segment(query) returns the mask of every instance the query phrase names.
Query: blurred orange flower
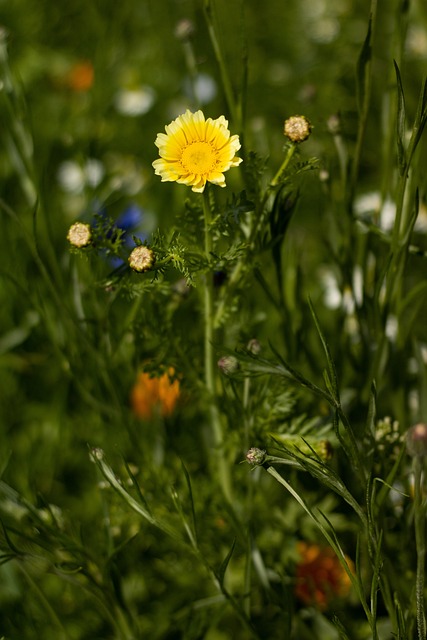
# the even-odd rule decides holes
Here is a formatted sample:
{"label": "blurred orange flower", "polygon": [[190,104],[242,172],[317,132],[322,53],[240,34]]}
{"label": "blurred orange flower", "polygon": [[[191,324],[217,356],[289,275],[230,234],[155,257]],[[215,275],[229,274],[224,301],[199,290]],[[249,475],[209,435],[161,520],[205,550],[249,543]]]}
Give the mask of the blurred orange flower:
{"label": "blurred orange flower", "polygon": [[92,63],[88,61],[80,61],[73,65],[66,75],[66,83],[69,88],[76,92],[83,92],[87,91],[92,87],[94,79],[94,69]]}
{"label": "blurred orange flower", "polygon": [[[296,582],[295,593],[298,599],[307,605],[316,606],[320,609],[325,609],[333,598],[346,596],[350,592],[351,581],[345,570],[340,563],[333,549],[303,542],[297,542],[297,549],[301,558],[296,570]],[[353,566],[351,560],[346,557],[347,562],[352,569]]]}
{"label": "blurred orange flower", "polygon": [[171,366],[167,372],[158,377],[151,377],[148,373],[140,372],[132,389],[130,399],[133,412],[136,417],[147,420],[158,414],[164,417],[170,416],[173,412],[180,394],[180,385],[178,380],[174,378],[174,370]]}

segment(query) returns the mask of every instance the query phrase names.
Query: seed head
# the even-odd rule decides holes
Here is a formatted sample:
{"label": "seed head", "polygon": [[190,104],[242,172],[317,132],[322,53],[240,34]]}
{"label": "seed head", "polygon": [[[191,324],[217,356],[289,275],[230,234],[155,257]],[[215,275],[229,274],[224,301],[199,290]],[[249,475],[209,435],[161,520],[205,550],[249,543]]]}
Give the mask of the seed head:
{"label": "seed head", "polygon": [[304,116],[293,116],[285,121],[284,126],[284,135],[292,142],[296,143],[300,143],[306,140],[310,136],[311,132],[312,126],[308,119]]}
{"label": "seed head", "polygon": [[91,243],[92,237],[92,233],[90,225],[85,223],[80,222],[76,222],[71,225],[68,231],[67,238],[71,245],[77,248],[83,248],[87,246]]}
{"label": "seed head", "polygon": [[154,252],[150,248],[146,246],[141,245],[134,248],[129,257],[129,264],[132,269],[140,273],[146,272],[152,268],[155,262],[155,257]]}

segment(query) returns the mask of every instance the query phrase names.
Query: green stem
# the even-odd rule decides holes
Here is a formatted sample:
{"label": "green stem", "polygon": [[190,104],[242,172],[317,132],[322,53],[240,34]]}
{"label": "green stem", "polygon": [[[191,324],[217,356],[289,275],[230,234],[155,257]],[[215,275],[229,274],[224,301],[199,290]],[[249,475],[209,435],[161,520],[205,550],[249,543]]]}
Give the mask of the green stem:
{"label": "green stem", "polygon": [[276,173],[269,185],[270,187],[274,187],[278,184],[290,161],[297,147],[297,143],[291,143],[289,147],[286,155],[279,169]]}
{"label": "green stem", "polygon": [[[216,401],[216,385],[213,340],[214,332],[213,275],[208,270],[204,287],[204,349],[205,383],[209,398],[209,409],[211,433],[215,450],[214,461],[219,483],[227,500],[232,504],[232,496],[230,476],[227,461],[225,457],[223,433],[220,415]],[[212,219],[209,198],[209,190],[207,185],[204,192],[203,205],[205,227],[204,232],[206,261],[210,260],[212,249],[211,223]]]}
{"label": "green stem", "polygon": [[[363,100],[360,107],[359,120],[356,145],[351,170],[351,179],[349,197],[349,204],[351,208],[355,193],[359,170],[361,155],[370,108],[372,85],[372,57],[370,56],[366,63],[366,69],[364,77],[363,96]],[[372,48],[373,35],[375,30],[377,10],[377,0],[371,0],[370,15],[370,25],[371,33],[369,47]]]}
{"label": "green stem", "polygon": [[[248,243],[251,251],[254,251],[257,235],[262,227],[265,217],[267,213],[265,209],[268,200],[271,194],[280,183],[281,179],[291,160],[297,147],[297,143],[291,143],[287,151],[287,153],[280,167],[271,181],[265,190],[264,195],[256,211],[254,218],[254,222],[249,236]],[[232,291],[234,285],[238,283],[242,271],[245,265],[245,261],[241,259],[236,265],[229,278],[229,282],[228,291]],[[214,326],[218,326],[221,321],[222,316],[226,302],[224,297],[219,303],[215,317]]]}
{"label": "green stem", "polygon": [[289,492],[306,513],[313,521],[335,552],[339,560],[342,567],[347,574],[353,587],[358,595],[360,601],[372,630],[374,630],[375,622],[366,601],[363,587],[357,575],[355,575],[350,567],[346,557],[337,539],[333,530],[331,531],[326,527],[314,511],[310,508],[302,497],[267,461],[263,465],[264,469]]}
{"label": "green stem", "polygon": [[214,17],[214,10],[211,0],[205,0],[204,5],[204,11],[209,35],[214,52],[219,68],[225,96],[228,108],[236,127],[240,131],[241,129],[241,109],[239,109],[235,99],[233,88],[227,66],[225,62],[216,32]]}
{"label": "green stem", "polygon": [[414,472],[414,508],[415,532],[417,559],[416,586],[416,610],[417,620],[418,640],[426,640],[426,623],[424,597],[425,567],[425,509],[423,504],[422,489],[422,480],[423,458],[416,455],[413,462]]}
{"label": "green stem", "polygon": [[70,640],[70,637],[63,625],[61,621],[41,589],[37,581],[33,579],[22,563],[18,563],[18,566],[24,575],[29,585],[37,595],[43,606],[48,617],[51,621],[53,625],[57,630],[58,636],[58,640]]}

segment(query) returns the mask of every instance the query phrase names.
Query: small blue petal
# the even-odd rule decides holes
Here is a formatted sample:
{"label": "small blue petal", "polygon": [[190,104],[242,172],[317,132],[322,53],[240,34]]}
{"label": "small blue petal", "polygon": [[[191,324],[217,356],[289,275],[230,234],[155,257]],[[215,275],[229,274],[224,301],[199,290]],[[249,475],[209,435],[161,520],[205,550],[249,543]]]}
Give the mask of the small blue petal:
{"label": "small blue petal", "polygon": [[116,220],[116,226],[126,231],[130,230],[138,226],[142,219],[143,213],[140,207],[137,204],[133,203],[124,209],[124,210]]}

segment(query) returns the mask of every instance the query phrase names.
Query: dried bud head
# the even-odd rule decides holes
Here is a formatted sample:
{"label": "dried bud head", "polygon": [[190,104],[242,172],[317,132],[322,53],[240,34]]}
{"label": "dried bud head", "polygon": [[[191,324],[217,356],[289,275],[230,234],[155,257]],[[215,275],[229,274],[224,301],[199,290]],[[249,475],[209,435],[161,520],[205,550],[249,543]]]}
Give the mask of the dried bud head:
{"label": "dried bud head", "polygon": [[128,260],[131,268],[135,271],[141,273],[145,272],[149,270],[154,266],[155,262],[155,257],[154,253],[150,248],[146,246],[141,245],[134,248],[130,255]]}
{"label": "dried bud head", "polygon": [[91,243],[92,237],[92,233],[90,225],[85,223],[80,222],[76,222],[71,225],[68,231],[67,238],[71,245],[77,248],[83,248],[87,246]]}
{"label": "dried bud head", "polygon": [[311,133],[312,125],[305,116],[292,116],[285,121],[284,126],[284,135],[292,142],[296,143],[300,143],[304,141],[309,137]]}

